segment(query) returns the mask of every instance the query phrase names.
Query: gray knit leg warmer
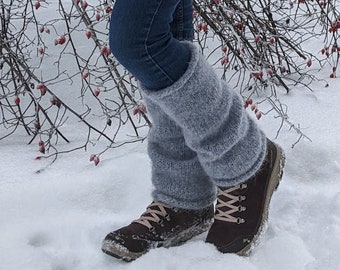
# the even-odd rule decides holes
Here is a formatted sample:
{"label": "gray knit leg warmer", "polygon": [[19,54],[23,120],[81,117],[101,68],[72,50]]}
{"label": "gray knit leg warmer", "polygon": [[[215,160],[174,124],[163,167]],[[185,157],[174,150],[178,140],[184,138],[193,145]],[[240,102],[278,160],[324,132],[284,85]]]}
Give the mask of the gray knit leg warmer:
{"label": "gray knit leg warmer", "polygon": [[[191,51],[191,58],[188,69],[180,79],[169,87],[156,91],[151,91],[142,88],[144,97],[158,105],[182,130],[186,142],[181,142],[182,147],[188,146],[197,153],[198,158],[206,173],[216,185],[225,187],[234,185],[245,181],[256,173],[262,164],[266,150],[266,137],[246,112],[243,107],[243,103],[236,93],[223,81],[218,78],[213,69],[206,61],[194,44],[187,42],[183,42]],[[186,193],[202,192],[201,186],[194,185],[191,191],[185,190]],[[185,174],[197,174],[189,165]],[[181,180],[185,178],[179,170],[177,175]],[[157,160],[151,156],[155,154],[151,150],[150,155],[153,160]],[[179,193],[183,186],[176,182],[179,186]],[[176,171],[176,166],[168,169]],[[174,161],[178,158],[173,156]]]}
{"label": "gray knit leg warmer", "polygon": [[152,182],[154,186],[153,197],[156,201],[160,201],[175,207],[187,209],[200,209],[212,204],[216,197],[216,188],[204,171],[199,162],[196,153],[186,145],[181,128],[164,113],[157,105],[147,98],[144,99],[147,105],[148,113],[151,117],[153,125],[148,136],[148,150],[149,156],[152,162]]}

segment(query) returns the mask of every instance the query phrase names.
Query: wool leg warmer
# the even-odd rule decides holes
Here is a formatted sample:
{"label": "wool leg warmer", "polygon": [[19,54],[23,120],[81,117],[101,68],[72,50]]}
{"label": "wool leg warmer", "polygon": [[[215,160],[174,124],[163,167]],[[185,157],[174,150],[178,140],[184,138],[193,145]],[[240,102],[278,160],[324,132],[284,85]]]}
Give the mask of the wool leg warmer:
{"label": "wool leg warmer", "polygon": [[212,204],[216,197],[216,188],[204,171],[197,157],[197,154],[186,145],[181,128],[162,111],[152,100],[145,98],[147,109],[153,123],[148,136],[148,153],[152,163],[152,182],[154,186],[153,197],[156,201],[160,201],[175,207],[186,209],[200,209]]}
{"label": "wool leg warmer", "polygon": [[[243,108],[243,103],[237,94],[231,89],[227,83],[219,79],[210,65],[201,54],[195,45],[189,42],[183,42],[183,46],[187,46],[191,53],[191,58],[188,68],[183,76],[171,86],[157,91],[151,91],[142,87],[142,91],[146,99],[153,102],[181,128],[185,140],[179,144],[183,149],[186,145],[195,152],[205,172],[216,185],[224,187],[231,186],[245,181],[258,171],[264,159],[266,150],[266,137]],[[199,175],[189,165],[185,173]],[[183,178],[180,171],[178,171],[178,177]],[[198,186],[195,192],[201,192]],[[176,167],[168,167],[175,171]],[[173,161],[179,158],[173,156]],[[151,157],[154,152],[150,151]]]}

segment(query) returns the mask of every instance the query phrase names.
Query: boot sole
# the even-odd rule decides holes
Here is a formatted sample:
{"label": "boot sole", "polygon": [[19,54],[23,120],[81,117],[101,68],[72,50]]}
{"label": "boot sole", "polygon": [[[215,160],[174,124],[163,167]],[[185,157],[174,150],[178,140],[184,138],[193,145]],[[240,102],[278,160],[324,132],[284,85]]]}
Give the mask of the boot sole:
{"label": "boot sole", "polygon": [[208,230],[213,222],[213,218],[193,226],[181,232],[177,235],[173,237],[163,241],[151,242],[150,243],[151,248],[146,250],[143,252],[134,252],[130,251],[125,247],[117,243],[110,241],[106,241],[104,240],[102,244],[102,248],[101,248],[104,253],[119,259],[129,262],[134,260],[140,257],[152,249],[161,247],[168,248],[174,246],[178,246],[184,243],[194,237]]}
{"label": "boot sole", "polygon": [[267,221],[268,221],[269,206],[271,198],[273,194],[277,189],[279,185],[283,175],[283,169],[285,165],[286,158],[283,150],[281,147],[274,143],[277,151],[276,155],[276,159],[273,168],[268,185],[267,190],[261,222],[258,232],[250,243],[241,250],[235,253],[241,256],[249,256],[251,251],[258,243],[260,236],[264,233]]}

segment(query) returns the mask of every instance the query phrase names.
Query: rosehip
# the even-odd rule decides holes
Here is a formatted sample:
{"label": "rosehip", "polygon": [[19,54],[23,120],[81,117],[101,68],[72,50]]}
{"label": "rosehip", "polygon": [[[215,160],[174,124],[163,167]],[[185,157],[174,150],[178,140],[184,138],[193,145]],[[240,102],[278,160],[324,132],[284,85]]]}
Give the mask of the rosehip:
{"label": "rosehip", "polygon": [[205,32],[207,32],[207,28],[208,29],[206,24],[202,24],[202,30]]}
{"label": "rosehip", "polygon": [[137,115],[139,112],[139,108],[138,107],[134,107],[133,110],[133,115]]}
{"label": "rosehip", "polygon": [[256,118],[259,120],[262,116],[262,114],[259,110],[256,114]]}
{"label": "rosehip", "polygon": [[89,6],[88,5],[87,1],[83,1],[82,4],[83,9],[85,9]]}
{"label": "rosehip", "polygon": [[106,11],[107,14],[112,12],[112,8],[110,6],[108,7],[107,7],[105,11]]}
{"label": "rosehip", "polygon": [[276,40],[274,37],[271,37],[269,41],[271,45],[272,44],[275,44]]}
{"label": "rosehip", "polygon": [[89,72],[83,72],[82,77],[84,79],[88,78],[89,76]]}
{"label": "rosehip", "polygon": [[58,44],[62,45],[63,44],[66,42],[66,37],[63,35],[59,37],[58,40]]}
{"label": "rosehip", "polygon": [[90,159],[88,160],[93,161],[96,155],[95,154],[91,154],[90,157]]}
{"label": "rosehip", "polygon": [[96,88],[94,92],[94,95],[97,97],[100,93],[100,89],[98,88]]}
{"label": "rosehip", "polygon": [[146,113],[147,111],[146,107],[144,103],[140,103],[138,107],[139,107],[139,111],[143,113]]}
{"label": "rosehip", "polygon": [[221,50],[224,52],[222,53],[226,53],[227,51],[227,47],[225,46],[223,46]]}
{"label": "rosehip", "polygon": [[44,50],[41,46],[38,50],[39,54],[42,54],[40,55],[44,54]]}
{"label": "rosehip", "polygon": [[311,59],[309,59],[306,64],[308,68],[309,67],[313,64],[312,63]]}
{"label": "rosehip", "polygon": [[267,69],[267,74],[271,76],[272,76],[274,72],[272,72],[274,71],[270,68]]}
{"label": "rosehip", "polygon": [[38,0],[35,4],[35,8],[36,10],[40,8],[41,5],[39,1]]}
{"label": "rosehip", "polygon": [[286,67],[284,66],[280,66],[280,69],[281,73],[285,73],[286,71]]}
{"label": "rosehip", "polygon": [[107,56],[111,54],[111,51],[109,47],[107,46],[102,46],[100,51],[102,52],[100,53]]}
{"label": "rosehip", "polygon": [[39,152],[42,152],[40,153],[45,154],[45,150],[46,152],[44,145],[43,145],[39,147]]}
{"label": "rosehip", "polygon": [[98,164],[99,164],[100,160],[98,156],[95,156],[93,160],[93,161],[96,167]]}
{"label": "rosehip", "polygon": [[38,143],[39,146],[44,146],[44,143],[41,139]]}
{"label": "rosehip", "polygon": [[229,58],[226,56],[222,58],[221,61],[221,65],[223,66],[229,62]]}
{"label": "rosehip", "polygon": [[101,17],[101,16],[98,12],[96,15],[96,20],[99,21],[100,21]]}
{"label": "rosehip", "polygon": [[17,95],[14,100],[15,105],[17,105],[17,107],[20,103],[20,99]]}
{"label": "rosehip", "polygon": [[89,40],[92,36],[92,31],[90,30],[89,29],[86,33],[86,36]]}
{"label": "rosehip", "polygon": [[255,38],[255,42],[259,42],[261,40],[261,36],[260,35],[256,35]]}

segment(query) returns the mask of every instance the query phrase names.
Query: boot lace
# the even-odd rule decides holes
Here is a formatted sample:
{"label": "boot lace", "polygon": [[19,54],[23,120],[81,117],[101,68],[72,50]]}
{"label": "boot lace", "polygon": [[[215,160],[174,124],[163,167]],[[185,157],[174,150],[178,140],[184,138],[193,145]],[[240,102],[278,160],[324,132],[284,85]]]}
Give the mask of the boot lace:
{"label": "boot lace", "polygon": [[[247,188],[247,184],[241,184],[224,190],[218,187],[218,197],[217,199],[215,219],[227,222],[230,222],[240,224],[244,223],[246,221],[242,218],[233,216],[237,213],[245,211],[246,207],[243,206],[239,203],[245,200],[247,196],[239,195],[234,195],[233,192],[241,190]],[[238,203],[238,205],[234,204]]]}
{"label": "boot lace", "polygon": [[154,228],[151,222],[157,223],[161,225],[163,224],[163,220],[165,219],[169,221],[170,220],[170,216],[168,214],[166,210],[166,208],[170,208],[169,206],[163,203],[159,202],[153,202],[148,206],[146,211],[143,213],[139,219],[133,221],[133,222],[138,223],[146,227],[150,230],[153,230]]}

